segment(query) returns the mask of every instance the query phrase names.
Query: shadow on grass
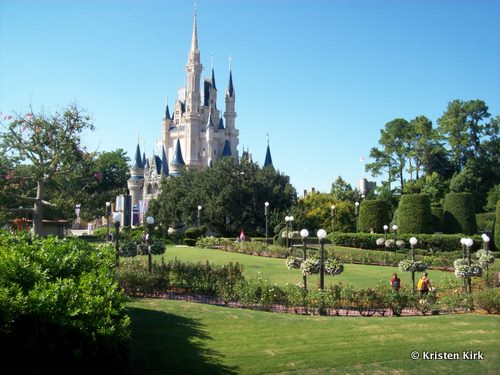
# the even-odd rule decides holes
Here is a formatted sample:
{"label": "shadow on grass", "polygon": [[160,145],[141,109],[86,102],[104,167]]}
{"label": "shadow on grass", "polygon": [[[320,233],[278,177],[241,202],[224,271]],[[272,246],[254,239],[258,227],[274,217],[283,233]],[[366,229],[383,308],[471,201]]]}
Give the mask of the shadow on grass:
{"label": "shadow on grass", "polygon": [[205,341],[212,340],[203,330],[203,326],[195,320],[164,312],[138,308],[128,308],[132,323],[132,340],[130,348],[130,365],[129,374],[232,374],[238,374],[238,368],[225,366],[221,363],[222,355],[217,352],[206,347]]}

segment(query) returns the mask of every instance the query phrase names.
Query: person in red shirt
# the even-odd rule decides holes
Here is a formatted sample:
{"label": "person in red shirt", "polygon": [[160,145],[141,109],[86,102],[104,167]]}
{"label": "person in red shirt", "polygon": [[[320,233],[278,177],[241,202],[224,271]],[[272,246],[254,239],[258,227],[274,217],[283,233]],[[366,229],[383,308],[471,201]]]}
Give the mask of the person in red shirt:
{"label": "person in red shirt", "polygon": [[396,291],[399,292],[401,285],[401,281],[399,277],[398,279],[397,273],[393,273],[393,275],[391,279],[390,280],[391,287]]}

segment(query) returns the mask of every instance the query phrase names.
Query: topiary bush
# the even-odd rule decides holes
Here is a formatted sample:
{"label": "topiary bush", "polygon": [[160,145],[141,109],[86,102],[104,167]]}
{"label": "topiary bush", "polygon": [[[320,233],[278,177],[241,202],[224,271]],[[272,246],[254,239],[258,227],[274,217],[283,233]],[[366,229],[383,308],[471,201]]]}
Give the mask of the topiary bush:
{"label": "topiary bush", "polygon": [[475,234],[477,231],[477,226],[475,214],[474,196],[470,193],[458,193],[450,192],[445,197],[443,207],[443,233],[454,233]]}
{"label": "topiary bush", "polygon": [[203,231],[202,227],[192,227],[187,229],[186,229],[184,234],[185,238],[196,239],[197,239],[203,236]]}
{"label": "topiary bush", "polygon": [[429,196],[425,194],[406,194],[401,196],[398,208],[397,223],[399,233],[412,233],[416,234],[425,233],[433,233],[432,212],[431,214],[430,200]]}
{"label": "topiary bush", "polygon": [[432,225],[434,232],[442,232],[443,230],[443,208],[439,206],[431,206],[432,224]]}
{"label": "topiary bush", "polygon": [[372,230],[376,233],[383,233],[383,226],[389,222],[391,218],[391,214],[390,207],[389,203],[383,200],[363,200],[360,205],[359,220],[359,230],[362,232],[366,232],[370,233]]}

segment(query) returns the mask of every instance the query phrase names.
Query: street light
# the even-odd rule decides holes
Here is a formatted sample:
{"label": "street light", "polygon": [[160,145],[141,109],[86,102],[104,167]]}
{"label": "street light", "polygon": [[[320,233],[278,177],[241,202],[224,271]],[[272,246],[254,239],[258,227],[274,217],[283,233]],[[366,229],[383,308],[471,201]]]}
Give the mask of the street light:
{"label": "street light", "polygon": [[152,262],[151,245],[152,231],[152,227],[155,221],[153,217],[149,215],[146,219],[146,222],[148,226],[148,235],[147,239],[148,253],[148,268],[150,274],[152,271]]}
{"label": "street light", "polygon": [[358,232],[358,224],[359,208],[359,202],[356,201],[355,204],[355,211],[356,227],[356,232]]}
{"label": "street light", "polygon": [[268,212],[269,202],[266,201],[264,205],[265,207],[265,224],[266,242],[266,246],[268,243]]}
{"label": "street light", "polygon": [[[415,260],[414,248],[418,241],[416,237],[411,237],[409,241],[411,246],[411,255],[412,261],[414,264]],[[414,293],[415,291],[415,271],[413,267],[412,268],[412,289]]]}
{"label": "street light", "polygon": [[394,240],[396,243],[397,239],[397,233],[398,227],[397,225],[393,225],[392,228],[392,229],[394,232]]}
{"label": "street light", "polygon": [[388,225],[384,225],[383,227],[384,231],[384,239],[387,240],[387,237],[388,227],[389,229]]}
{"label": "street light", "polygon": [[201,223],[200,219],[202,206],[200,205],[196,208],[198,209],[197,213],[198,223],[198,227],[202,226],[201,225]]}
{"label": "street light", "polygon": [[470,249],[471,248],[473,244],[473,240],[470,238],[466,238],[464,241],[464,243],[467,249],[468,269],[468,278],[467,276],[468,292],[470,294],[472,294],[471,275],[470,274],[471,258]]}
{"label": "street light", "polygon": [[320,228],[317,232],[317,236],[319,240],[320,244],[320,289],[323,290],[324,288],[324,238],[325,238],[327,234],[325,230]]}
{"label": "street light", "polygon": [[[307,229],[302,229],[300,232],[300,236],[302,237],[303,247],[303,260],[305,261],[307,257],[306,256],[307,247],[306,243],[306,239],[309,235],[309,233]],[[303,276],[304,289],[307,290],[307,278],[305,274]]]}
{"label": "street light", "polygon": [[106,214],[107,233],[106,241],[109,241],[109,237],[110,233],[109,228],[109,222],[110,208],[111,204],[108,200],[108,202],[106,202],[106,211],[105,216]]}
{"label": "street light", "polygon": [[332,233],[336,232],[335,231],[335,222],[336,210],[336,206],[334,205],[332,205],[331,208],[332,225]]}
{"label": "street light", "polygon": [[113,220],[115,228],[115,246],[116,256],[117,266],[119,262],[119,234],[120,222],[121,216],[119,212],[115,212],[113,215]]}
{"label": "street light", "polygon": [[292,230],[292,223],[294,219],[294,217],[292,216],[287,216],[285,217],[286,225],[286,234],[287,232],[286,241],[286,246],[288,249],[289,245],[289,234]]}
{"label": "street light", "polygon": [[[490,239],[484,232],[481,237],[482,237],[484,244],[484,251],[486,256],[489,256],[489,245]],[[489,289],[490,286],[489,281],[488,263],[486,262],[485,266],[486,270],[486,275],[485,279],[486,281],[486,285]]]}

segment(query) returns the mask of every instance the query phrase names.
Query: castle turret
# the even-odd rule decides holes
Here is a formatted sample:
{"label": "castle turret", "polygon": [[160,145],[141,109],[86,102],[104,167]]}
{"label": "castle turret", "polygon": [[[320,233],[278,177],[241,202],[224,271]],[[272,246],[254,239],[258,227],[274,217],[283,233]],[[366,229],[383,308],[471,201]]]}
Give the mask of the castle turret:
{"label": "castle turret", "polygon": [[268,142],[266,153],[264,165],[264,167],[269,167],[274,168],[271,155],[269,143]]}
{"label": "castle turret", "polygon": [[144,185],[144,166],[142,158],[139,144],[137,144],[135,156],[133,163],[130,169],[130,177],[127,183],[128,187],[131,197],[131,203],[132,207],[138,204],[142,196],[142,192]]}
{"label": "castle turret", "polygon": [[238,162],[238,155],[237,148],[239,141],[239,130],[235,128],[235,120],[236,116],[235,107],[235,91],[233,83],[232,74],[232,70],[230,67],[229,75],[229,79],[225,97],[225,109],[226,109],[224,114],[226,127],[227,132],[231,146],[231,150],[232,154]]}
{"label": "castle turret", "polygon": [[183,168],[184,168],[186,164],[185,163],[182,154],[181,145],[179,139],[177,139],[176,147],[175,150],[174,154],[174,158],[170,164],[170,175],[174,176],[178,176]]}

